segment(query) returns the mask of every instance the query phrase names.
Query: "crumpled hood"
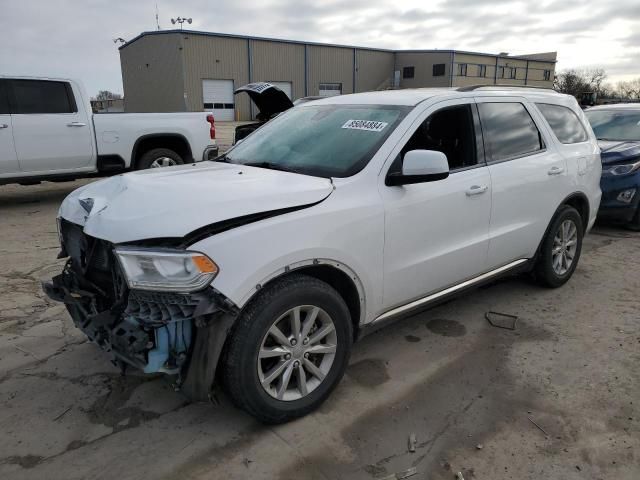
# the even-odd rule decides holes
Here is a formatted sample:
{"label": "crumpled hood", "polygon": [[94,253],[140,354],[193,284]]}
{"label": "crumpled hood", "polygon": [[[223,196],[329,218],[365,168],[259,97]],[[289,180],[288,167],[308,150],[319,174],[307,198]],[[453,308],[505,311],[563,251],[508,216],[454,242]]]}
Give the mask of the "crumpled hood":
{"label": "crumpled hood", "polygon": [[89,184],[74,191],[63,200],[58,216],[82,226],[88,235],[115,243],[120,243],[155,238],[182,237],[201,227],[222,221],[247,215],[316,203],[326,198],[333,190],[333,185],[328,179],[266,169],[215,162],[204,162],[195,164],[127,173]]}
{"label": "crumpled hood", "polygon": [[601,151],[601,157],[603,165],[620,163],[626,160],[634,159],[640,157],[640,141],[617,141],[599,140],[599,144]]}

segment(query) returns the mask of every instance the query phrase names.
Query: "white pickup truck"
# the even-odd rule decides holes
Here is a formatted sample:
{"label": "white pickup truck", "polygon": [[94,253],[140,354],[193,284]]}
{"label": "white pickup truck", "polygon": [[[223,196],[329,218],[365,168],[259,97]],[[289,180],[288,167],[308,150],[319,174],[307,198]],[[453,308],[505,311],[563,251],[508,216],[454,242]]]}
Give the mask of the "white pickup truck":
{"label": "white pickup truck", "polygon": [[0,76],[0,184],[12,183],[31,184],[44,180],[67,180],[87,176],[111,174],[131,169],[135,170],[172,165],[215,158],[218,153],[213,116],[205,112],[93,114],[88,97],[79,83],[69,79]]}

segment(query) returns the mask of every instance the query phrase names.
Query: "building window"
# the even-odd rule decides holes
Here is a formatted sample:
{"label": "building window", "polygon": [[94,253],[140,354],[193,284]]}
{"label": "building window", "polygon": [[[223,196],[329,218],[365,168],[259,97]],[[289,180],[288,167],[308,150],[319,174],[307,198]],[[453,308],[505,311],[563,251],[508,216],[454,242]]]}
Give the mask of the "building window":
{"label": "building window", "polygon": [[407,79],[408,78],[414,78],[415,72],[415,67],[413,66],[406,66],[408,67],[403,67],[403,78]]}
{"label": "building window", "polygon": [[445,74],[445,64],[434,64],[433,67],[433,76],[444,76]]}
{"label": "building window", "polygon": [[544,70],[543,74],[543,78],[545,81],[549,81],[550,79],[551,71],[549,70]]}
{"label": "building window", "polygon": [[478,65],[478,77],[486,77],[486,65]]}
{"label": "building window", "polygon": [[516,79],[517,69],[516,67],[510,67],[509,76],[510,79]]}
{"label": "building window", "polygon": [[319,83],[319,96],[327,97],[341,95],[342,91],[342,83]]}
{"label": "building window", "polygon": [[458,64],[457,73],[458,76],[467,76],[467,64]]}
{"label": "building window", "polygon": [[498,66],[498,70],[497,77],[500,78],[504,78],[505,76],[505,68],[504,66],[500,66],[499,68]]}

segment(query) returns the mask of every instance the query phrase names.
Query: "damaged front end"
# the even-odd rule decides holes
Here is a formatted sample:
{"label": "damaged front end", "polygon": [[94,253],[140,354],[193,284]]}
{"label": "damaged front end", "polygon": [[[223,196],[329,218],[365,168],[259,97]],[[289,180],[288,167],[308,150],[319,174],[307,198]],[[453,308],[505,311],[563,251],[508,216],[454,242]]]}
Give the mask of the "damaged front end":
{"label": "damaged front end", "polygon": [[[62,248],[60,257],[70,257],[61,274],[42,285],[45,292],[52,300],[64,302],[76,326],[84,332],[88,338],[113,355],[113,361],[124,371],[128,365],[141,369],[144,373],[163,373],[180,375],[179,384],[190,362],[200,362],[203,358],[193,359],[193,352],[197,343],[197,330],[207,330],[206,337],[210,336],[209,328],[217,324],[226,326],[215,333],[218,343],[223,344],[229,322],[222,317],[235,317],[236,309],[233,304],[210,287],[188,293],[143,290],[130,287],[123,269],[114,252],[115,246],[109,242],[86,235],[81,226],[62,220],[60,224]],[[199,378],[200,390],[209,390],[213,381],[212,377],[208,379]],[[213,362],[213,372],[221,349],[221,344],[215,358],[205,357],[205,361]]]}

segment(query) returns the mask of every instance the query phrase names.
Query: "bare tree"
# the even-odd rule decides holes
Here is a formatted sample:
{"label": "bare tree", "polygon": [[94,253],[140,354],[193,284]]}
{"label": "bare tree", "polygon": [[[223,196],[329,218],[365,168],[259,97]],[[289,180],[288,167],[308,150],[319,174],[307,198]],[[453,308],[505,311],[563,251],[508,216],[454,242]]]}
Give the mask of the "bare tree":
{"label": "bare tree", "polygon": [[94,99],[99,100],[104,100],[121,99],[123,95],[106,90],[100,90]]}
{"label": "bare tree", "polygon": [[554,88],[562,93],[566,93],[571,95],[578,96],[588,92],[592,92],[601,96],[605,93],[604,82],[607,77],[606,70],[599,68],[594,68],[590,69],[572,69],[561,72],[556,76],[554,83]]}

